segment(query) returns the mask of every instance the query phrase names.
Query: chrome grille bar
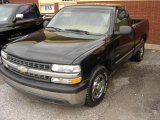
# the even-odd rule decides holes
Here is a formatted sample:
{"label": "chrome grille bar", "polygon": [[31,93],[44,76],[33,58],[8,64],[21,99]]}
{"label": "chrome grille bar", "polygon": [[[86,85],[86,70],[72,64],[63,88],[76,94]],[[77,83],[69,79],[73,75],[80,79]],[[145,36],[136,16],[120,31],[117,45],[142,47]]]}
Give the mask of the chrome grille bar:
{"label": "chrome grille bar", "polygon": [[[74,78],[79,77],[79,73],[70,74],[64,73],[59,73],[47,71],[34,69],[30,68],[26,68],[28,69],[28,72],[26,73],[30,73],[33,74],[31,73],[35,74],[47,76],[59,78],[67,78],[71,79]],[[14,68],[14,69],[18,69],[19,66],[22,66],[20,65],[18,65],[7,60],[3,58],[2,59],[4,64],[6,64]]]}
{"label": "chrome grille bar", "polygon": [[21,73],[17,70],[9,66],[9,68],[8,69],[12,72],[24,77],[36,80],[41,81],[50,82],[51,77],[46,76],[42,75],[39,75],[31,73]]}
{"label": "chrome grille bar", "polygon": [[10,55],[6,56],[8,57],[7,60],[11,62],[16,64],[25,66],[31,68],[39,69],[44,70],[50,70],[50,66],[52,65],[49,64],[39,63],[26,60],[21,59]]}

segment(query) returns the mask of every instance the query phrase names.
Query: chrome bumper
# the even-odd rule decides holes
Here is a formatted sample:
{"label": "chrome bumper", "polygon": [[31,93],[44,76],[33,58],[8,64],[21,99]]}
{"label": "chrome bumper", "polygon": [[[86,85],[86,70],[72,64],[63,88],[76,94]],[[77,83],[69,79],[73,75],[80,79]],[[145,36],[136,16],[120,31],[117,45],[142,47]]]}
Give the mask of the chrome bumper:
{"label": "chrome bumper", "polygon": [[81,91],[78,93],[60,93],[48,91],[43,90],[39,89],[26,86],[16,82],[6,77],[5,75],[1,74],[4,80],[5,81],[11,86],[16,89],[20,90],[20,91],[24,92],[38,96],[42,98],[53,100],[53,102],[57,103],[58,104],[64,104],[79,105],[83,105],[85,102],[87,90],[86,89]]}

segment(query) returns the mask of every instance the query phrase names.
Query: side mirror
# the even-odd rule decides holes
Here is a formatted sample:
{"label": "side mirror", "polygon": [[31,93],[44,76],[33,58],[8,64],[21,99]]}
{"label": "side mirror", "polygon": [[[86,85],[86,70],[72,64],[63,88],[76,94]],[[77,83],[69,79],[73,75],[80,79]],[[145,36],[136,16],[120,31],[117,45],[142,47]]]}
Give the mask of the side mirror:
{"label": "side mirror", "polygon": [[21,20],[25,17],[24,16],[23,14],[16,14],[15,19],[14,17],[13,22],[14,24],[17,20]]}
{"label": "side mirror", "polygon": [[119,34],[124,35],[131,35],[133,31],[132,27],[128,26],[120,26],[119,30]]}
{"label": "side mirror", "polygon": [[51,16],[47,15],[41,15],[41,18],[45,21],[49,21],[54,17],[50,15]]}
{"label": "side mirror", "polygon": [[22,14],[16,14],[16,19],[19,20],[23,19],[24,17],[24,15]]}
{"label": "side mirror", "polygon": [[48,25],[49,21],[46,20],[43,22],[43,26],[44,28]]}

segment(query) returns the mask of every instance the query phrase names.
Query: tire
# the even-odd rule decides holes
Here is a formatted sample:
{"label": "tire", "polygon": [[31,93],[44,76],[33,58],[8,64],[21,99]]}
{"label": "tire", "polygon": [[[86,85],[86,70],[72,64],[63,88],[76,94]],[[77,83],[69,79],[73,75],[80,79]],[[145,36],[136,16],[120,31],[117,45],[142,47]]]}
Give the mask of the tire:
{"label": "tire", "polygon": [[145,42],[143,38],[141,41],[142,46],[133,57],[134,61],[139,62],[143,60],[144,55],[145,51],[145,46],[144,48]]}
{"label": "tire", "polygon": [[93,71],[91,75],[89,85],[87,91],[85,106],[86,105],[90,107],[93,107],[97,105],[102,101],[104,97],[108,86],[107,81],[108,83],[108,73],[107,69],[103,66],[100,66],[100,65],[96,67]]}

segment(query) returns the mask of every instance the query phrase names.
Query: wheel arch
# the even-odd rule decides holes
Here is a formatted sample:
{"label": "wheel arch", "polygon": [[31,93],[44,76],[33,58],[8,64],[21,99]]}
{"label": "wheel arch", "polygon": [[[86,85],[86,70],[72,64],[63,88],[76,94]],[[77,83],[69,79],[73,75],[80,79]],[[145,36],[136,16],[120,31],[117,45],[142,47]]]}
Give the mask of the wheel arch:
{"label": "wheel arch", "polygon": [[92,56],[91,58],[93,59],[88,59],[87,61],[87,59],[81,63],[82,71],[82,77],[85,79],[89,79],[91,74],[92,74],[92,73],[96,68],[97,66],[101,66],[105,67],[109,75],[111,74],[111,68],[110,70],[111,61],[109,60],[105,60],[105,57],[101,57],[99,60],[98,57]]}
{"label": "wheel arch", "polygon": [[146,42],[148,37],[149,36],[145,33],[144,33],[141,38],[142,39]]}

